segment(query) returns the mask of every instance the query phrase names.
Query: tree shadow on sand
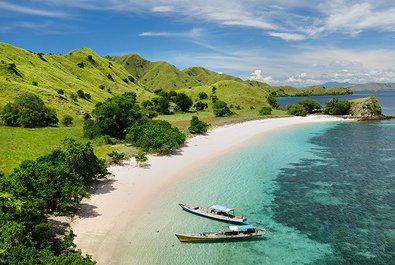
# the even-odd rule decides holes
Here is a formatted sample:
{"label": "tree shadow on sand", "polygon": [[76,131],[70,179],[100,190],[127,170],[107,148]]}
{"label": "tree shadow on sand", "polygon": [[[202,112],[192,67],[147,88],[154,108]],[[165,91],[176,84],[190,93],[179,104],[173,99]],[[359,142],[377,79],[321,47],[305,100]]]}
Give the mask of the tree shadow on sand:
{"label": "tree shadow on sand", "polygon": [[84,218],[92,218],[100,216],[102,214],[99,214],[96,210],[97,206],[92,205],[87,203],[81,203],[80,208],[76,214],[77,217]]}

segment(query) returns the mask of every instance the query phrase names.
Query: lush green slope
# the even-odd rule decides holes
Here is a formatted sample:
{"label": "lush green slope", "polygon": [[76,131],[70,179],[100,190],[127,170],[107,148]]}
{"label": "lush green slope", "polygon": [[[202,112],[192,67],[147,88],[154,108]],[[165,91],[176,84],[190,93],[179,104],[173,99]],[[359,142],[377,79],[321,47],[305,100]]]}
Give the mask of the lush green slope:
{"label": "lush green slope", "polygon": [[193,78],[202,85],[210,85],[220,81],[227,80],[232,80],[236,81],[243,82],[243,80],[239,78],[231,76],[226,74],[214,72],[202,67],[189,67],[191,68],[187,68],[182,71],[183,72],[187,74],[191,77]]}
{"label": "lush green slope", "polygon": [[[30,52],[4,43],[0,43],[0,108],[20,94],[30,92],[38,95],[45,101],[48,106],[55,108],[60,115],[67,114],[80,117],[83,112],[90,112],[95,104],[104,100],[109,97],[129,91],[134,91],[142,98],[150,97],[150,93],[140,88],[129,80],[130,73],[119,64],[111,61],[98,55],[93,51],[85,48],[73,51],[66,55],[47,54],[47,55]],[[69,97],[76,92],[80,89],[91,95],[91,100],[86,100],[79,97],[76,102]],[[65,92],[63,96],[56,92],[61,89]]]}

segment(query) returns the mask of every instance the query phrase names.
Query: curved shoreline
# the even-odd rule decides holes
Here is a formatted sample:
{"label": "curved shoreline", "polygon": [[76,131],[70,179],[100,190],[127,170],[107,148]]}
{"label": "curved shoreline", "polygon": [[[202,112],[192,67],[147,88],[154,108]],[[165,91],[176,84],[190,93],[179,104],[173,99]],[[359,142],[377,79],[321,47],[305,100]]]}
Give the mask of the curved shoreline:
{"label": "curved shoreline", "polygon": [[149,202],[159,199],[161,190],[171,184],[176,183],[179,178],[185,176],[187,172],[221,155],[244,145],[257,137],[261,138],[280,130],[293,126],[322,122],[334,122],[345,121],[341,118],[324,116],[310,116],[306,117],[295,117],[258,120],[214,128],[205,135],[200,135],[187,139],[186,143],[177,153],[167,156],[150,155],[148,163],[145,167],[137,167],[132,159],[123,165],[110,167],[109,171],[113,173],[114,177],[101,183],[89,199],[83,201],[79,216],[72,221],[71,226],[77,236],[75,240],[77,247],[81,249],[83,253],[91,255],[100,264],[118,264],[114,254],[118,241],[125,228]]}

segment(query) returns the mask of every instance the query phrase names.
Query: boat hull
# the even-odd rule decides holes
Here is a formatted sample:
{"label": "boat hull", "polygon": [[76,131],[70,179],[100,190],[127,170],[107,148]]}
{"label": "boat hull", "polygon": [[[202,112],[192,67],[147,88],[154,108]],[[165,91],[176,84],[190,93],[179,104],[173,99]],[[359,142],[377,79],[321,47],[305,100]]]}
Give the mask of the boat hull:
{"label": "boat hull", "polygon": [[259,230],[255,232],[250,234],[248,234],[226,235],[222,233],[212,233],[190,234],[176,234],[176,237],[182,242],[206,242],[227,241],[233,241],[246,240],[262,236],[262,235],[266,234],[266,230]]}
{"label": "boat hull", "polygon": [[201,216],[220,221],[236,224],[243,224],[247,221],[245,218],[241,217],[231,217],[215,214],[208,212],[209,211],[205,208],[196,207],[198,208],[196,209],[193,207],[188,206],[184,204],[179,204],[182,209],[188,212]]}

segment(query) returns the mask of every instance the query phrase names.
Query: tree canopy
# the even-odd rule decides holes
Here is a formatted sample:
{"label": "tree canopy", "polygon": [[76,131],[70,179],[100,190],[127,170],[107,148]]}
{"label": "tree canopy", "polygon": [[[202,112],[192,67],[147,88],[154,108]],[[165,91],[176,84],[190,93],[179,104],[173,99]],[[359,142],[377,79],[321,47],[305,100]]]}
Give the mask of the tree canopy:
{"label": "tree canopy", "polygon": [[206,123],[202,121],[201,122],[197,116],[192,116],[192,120],[191,118],[189,129],[188,127],[190,133],[194,134],[199,133],[206,133],[208,128],[209,124]]}
{"label": "tree canopy", "polygon": [[229,116],[233,114],[231,110],[229,108],[226,102],[219,100],[217,100],[213,105],[213,111],[215,116],[218,117]]}
{"label": "tree canopy", "polygon": [[178,149],[180,145],[185,141],[185,135],[180,132],[179,129],[172,127],[169,122],[160,120],[147,120],[136,123],[130,128],[126,137],[126,141],[136,146],[141,147],[145,151],[150,152],[154,152],[167,153],[174,150]]}
{"label": "tree canopy", "polygon": [[139,106],[136,102],[136,93],[129,92],[121,95],[112,97],[103,102],[97,103],[92,113],[94,120],[86,119],[84,125],[84,135],[90,139],[103,135],[107,135],[119,139],[124,139],[126,133],[126,129],[134,124],[138,120],[141,118],[141,114]]}
{"label": "tree canopy", "polygon": [[349,101],[345,100],[340,100],[337,98],[333,98],[333,99],[326,103],[326,105],[324,109],[324,113],[326,114],[333,115],[348,115],[350,111],[351,105]]}
{"label": "tree canopy", "polygon": [[303,106],[307,112],[311,114],[312,113],[317,112],[322,110],[322,107],[319,102],[313,99],[309,98],[303,98],[297,103]]}
{"label": "tree canopy", "polygon": [[190,108],[193,104],[193,102],[191,98],[189,97],[184,93],[178,93],[175,97],[174,101],[176,105],[180,108],[181,111],[185,112],[189,111]]}
{"label": "tree canopy", "polygon": [[1,112],[0,117],[5,125],[9,126],[30,128],[51,126],[58,124],[58,119],[55,110],[46,107],[44,103],[41,98],[36,95],[30,93],[19,96],[15,99],[14,103],[7,103]]}

